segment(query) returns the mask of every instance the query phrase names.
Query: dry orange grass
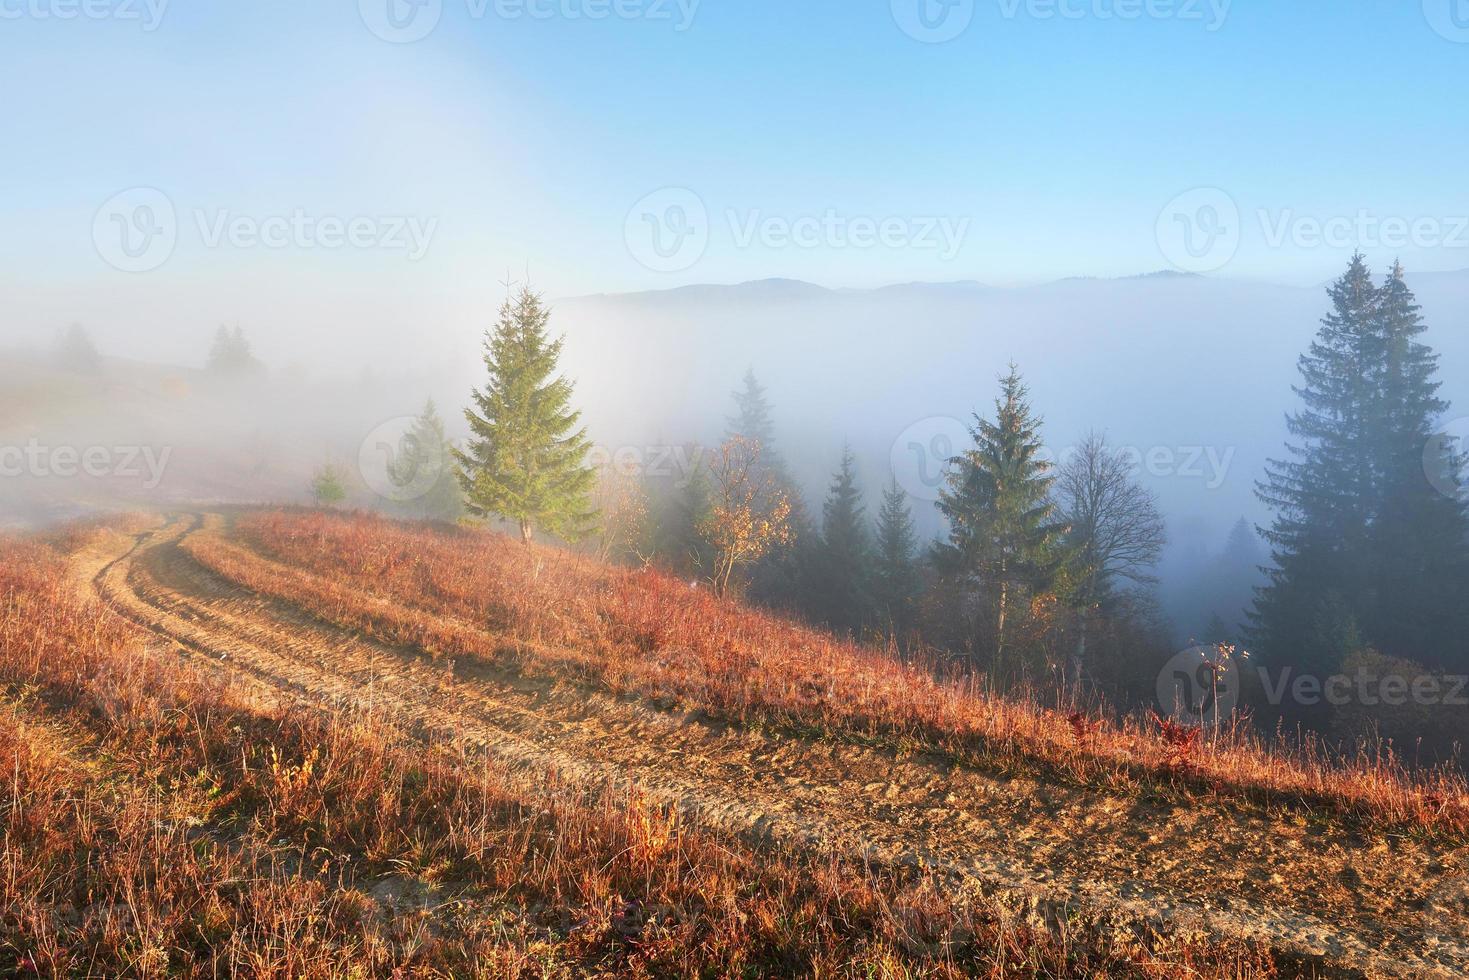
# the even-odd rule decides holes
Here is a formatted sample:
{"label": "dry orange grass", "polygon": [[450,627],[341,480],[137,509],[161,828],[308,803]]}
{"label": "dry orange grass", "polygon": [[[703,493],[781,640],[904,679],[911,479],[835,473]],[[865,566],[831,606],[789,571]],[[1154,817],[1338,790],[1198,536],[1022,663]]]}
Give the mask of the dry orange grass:
{"label": "dry orange grass", "polygon": [[1342,756],[1313,739],[1265,739],[1243,724],[1204,740],[1181,766],[1177,749],[1148,717],[1097,715],[1076,721],[1029,700],[997,696],[972,677],[948,676],[717,597],[658,571],[615,568],[562,550],[523,546],[498,534],[427,528],[363,515],[345,516],[293,511],[247,514],[237,522],[241,546],[208,536],[191,540],[193,555],[225,576],[389,639],[448,656],[474,655],[511,660],[524,670],[556,673],[742,722],[753,721],[884,739],[952,754],[972,763],[1103,785],[1146,784],[1162,791],[1232,795],[1271,804],[1305,802],[1388,824],[1461,834],[1469,830],[1469,789],[1461,773],[1446,768],[1411,772],[1386,747]]}
{"label": "dry orange grass", "polygon": [[592,975],[1049,976],[1269,976],[1272,964],[1248,948],[1079,929],[1062,936],[916,871],[889,872],[783,849],[760,849],[692,825],[636,792],[567,785],[553,775],[511,772],[454,748],[417,746],[386,719],[273,707],[148,647],[149,638],[76,591],[59,552],[86,539],[82,532],[57,544],[0,541],[0,974],[48,976],[546,976]]}

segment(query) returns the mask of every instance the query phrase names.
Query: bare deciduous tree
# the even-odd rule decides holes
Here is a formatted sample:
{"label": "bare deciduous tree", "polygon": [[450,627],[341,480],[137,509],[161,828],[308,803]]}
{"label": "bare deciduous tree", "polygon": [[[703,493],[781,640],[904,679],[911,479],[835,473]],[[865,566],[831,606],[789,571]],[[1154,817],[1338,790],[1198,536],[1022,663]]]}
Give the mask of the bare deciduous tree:
{"label": "bare deciduous tree", "polygon": [[1069,528],[1075,563],[1076,603],[1081,612],[1078,642],[1072,661],[1072,683],[1079,683],[1085,659],[1087,618],[1091,612],[1114,598],[1121,584],[1146,585],[1157,581],[1151,573],[1166,542],[1166,527],[1158,509],[1155,496],[1136,482],[1128,459],[1108,445],[1103,433],[1090,432],[1062,467],[1056,485],[1057,503]]}

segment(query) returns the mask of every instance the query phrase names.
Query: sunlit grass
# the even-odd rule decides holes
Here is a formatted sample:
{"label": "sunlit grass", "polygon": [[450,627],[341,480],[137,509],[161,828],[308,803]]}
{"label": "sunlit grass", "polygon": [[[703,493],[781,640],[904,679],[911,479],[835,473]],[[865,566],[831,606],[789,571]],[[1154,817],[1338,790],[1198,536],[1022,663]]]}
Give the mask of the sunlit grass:
{"label": "sunlit grass", "polygon": [[1143,783],[1169,792],[1218,794],[1331,806],[1369,820],[1459,834],[1469,830],[1469,792],[1461,773],[1451,769],[1410,770],[1384,745],[1343,755],[1313,738],[1265,738],[1246,724],[1232,724],[1198,742],[1182,766],[1176,744],[1150,717],[1093,710],[1083,720],[1046,708],[1034,697],[994,694],[975,675],[932,669],[726,600],[653,569],[621,569],[550,547],[527,548],[498,534],[429,528],[372,517],[291,511],[244,515],[237,526],[241,546],[206,536],[189,542],[195,557],[226,576],[382,636],[441,655],[513,659],[524,669],[553,672],[659,702],[699,708],[738,722],[754,720],[911,742],[981,764],[996,763],[1102,785]]}
{"label": "sunlit grass", "polygon": [[0,540],[0,973],[45,976],[537,976],[604,975],[1041,976],[1269,976],[1270,962],[1243,945],[1073,929],[1063,934],[910,869],[887,871],[709,832],[638,790],[569,784],[553,774],[513,772],[455,746],[422,747],[384,717],[270,705],[244,686],[212,680],[83,593],[65,565],[64,551],[86,544],[92,532],[79,530],[52,545]]}

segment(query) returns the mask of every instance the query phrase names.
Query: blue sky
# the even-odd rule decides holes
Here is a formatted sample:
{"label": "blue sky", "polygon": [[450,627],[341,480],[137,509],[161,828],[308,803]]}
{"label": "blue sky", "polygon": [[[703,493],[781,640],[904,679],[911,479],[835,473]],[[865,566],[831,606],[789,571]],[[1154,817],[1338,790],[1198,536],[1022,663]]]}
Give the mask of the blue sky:
{"label": "blue sky", "polygon": [[[917,279],[1022,284],[1075,275],[1115,276],[1176,266],[1215,275],[1297,282],[1326,280],[1358,244],[1379,264],[1398,254],[1419,269],[1469,268],[1464,162],[1468,151],[1469,0],[987,0],[947,10],[968,26],[942,44],[905,34],[918,2],[947,30],[936,0],[578,0],[429,0],[414,22],[408,0],[196,1],[88,0],[90,16],[68,17],[84,0],[0,0],[0,129],[6,160],[1,284],[23,310],[69,294],[92,303],[199,303],[199,295],[271,297],[298,305],[322,283],[390,307],[426,310],[525,269],[554,295],[784,276],[855,288]],[[160,190],[173,211],[176,237],[158,268],[123,272],[96,241],[108,202],[120,194],[130,222],[138,187]],[[359,246],[326,247],[295,232],[285,247],[262,247],[249,230],[294,214],[308,224],[365,218],[378,224]],[[375,35],[390,1],[410,30],[434,26],[421,40],[398,44]],[[393,227],[412,219],[426,239],[410,259]],[[243,219],[246,237],[222,243],[207,230]],[[1318,244],[1311,222],[1336,222],[1335,238]],[[1382,221],[1413,227],[1405,240],[1383,232]],[[673,254],[648,253],[655,231]],[[1195,251],[1178,251],[1190,220]]]}

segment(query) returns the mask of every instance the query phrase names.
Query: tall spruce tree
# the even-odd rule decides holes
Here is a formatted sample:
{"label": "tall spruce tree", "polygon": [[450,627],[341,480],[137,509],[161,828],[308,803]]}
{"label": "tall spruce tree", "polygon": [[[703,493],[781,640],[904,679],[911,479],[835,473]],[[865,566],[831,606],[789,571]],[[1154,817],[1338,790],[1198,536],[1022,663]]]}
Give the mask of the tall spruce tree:
{"label": "tall spruce tree", "polygon": [[882,627],[902,644],[914,625],[914,607],[921,588],[916,560],[917,540],[914,523],[905,492],[894,478],[884,493],[877,524],[873,578],[874,610]]}
{"label": "tall spruce tree", "polygon": [[936,505],[949,522],[949,541],[937,544],[934,557],[937,567],[983,600],[991,630],[996,660],[1009,655],[1010,626],[1015,615],[1027,608],[1031,597],[1054,588],[1064,563],[1064,527],[1049,496],[1055,478],[1052,465],[1041,456],[1040,420],[1033,415],[1019,369],[1014,364],[1002,381],[994,422],[975,415],[972,447],[952,461],[953,469]]}
{"label": "tall spruce tree", "polygon": [[569,380],[556,374],[563,340],[548,338],[549,312],[538,295],[525,286],[502,305],[496,326],[486,334],[484,360],[489,378],[483,389],[472,392],[473,406],[464,412],[472,433],[464,451],[455,450],[467,510],[475,516],[499,518],[517,523],[527,544],[537,528],[572,542],[592,532],[595,513],[589,500],[596,474],[586,463],[590,444],[579,424],[580,412],[569,408],[574,386]]}
{"label": "tall spruce tree", "polygon": [[871,618],[871,542],[861,490],[857,483],[856,458],[847,445],[823,506],[823,523],[816,556],[816,579],[813,598],[818,617],[834,630],[857,633]]}
{"label": "tall spruce tree", "polygon": [[1416,339],[1426,329],[1399,267],[1377,288],[1361,255],[1355,255],[1344,275],[1329,290],[1332,308],[1300,366],[1303,382],[1295,388],[1304,408],[1288,417],[1290,459],[1271,462],[1258,493],[1277,512],[1273,526],[1262,532],[1272,548],[1270,577],[1258,596],[1252,620],[1253,640],[1275,664],[1326,673],[1336,670],[1355,644],[1367,644],[1391,655],[1430,662],[1448,659],[1463,624],[1469,561],[1465,546],[1469,528],[1462,502],[1436,490],[1424,467],[1456,480],[1462,464],[1456,449],[1432,438],[1434,422],[1449,406],[1437,397],[1436,356]]}
{"label": "tall spruce tree", "polygon": [[1328,674],[1347,651],[1334,649],[1335,637],[1356,631],[1358,625],[1373,618],[1375,602],[1368,588],[1367,533],[1378,499],[1370,434],[1376,409],[1376,369],[1382,360],[1382,346],[1377,329],[1378,292],[1360,253],[1328,291],[1332,305],[1308,351],[1298,361],[1302,382],[1293,388],[1304,406],[1287,417],[1289,458],[1270,461],[1256,493],[1277,512],[1274,524],[1261,532],[1272,549],[1272,569],[1257,602],[1255,616],[1257,639],[1262,655],[1279,663]]}
{"label": "tall spruce tree", "polygon": [[1434,438],[1435,421],[1450,408],[1438,395],[1437,354],[1417,340],[1427,329],[1400,264],[1395,264],[1379,292],[1377,319],[1383,358],[1373,452],[1381,477],[1381,506],[1370,532],[1371,571],[1377,602],[1376,620],[1364,625],[1374,646],[1386,654],[1458,668],[1469,664],[1461,654],[1469,575],[1468,525],[1462,499],[1441,489],[1456,486],[1464,463],[1456,447]]}

